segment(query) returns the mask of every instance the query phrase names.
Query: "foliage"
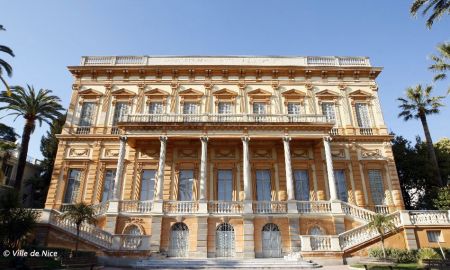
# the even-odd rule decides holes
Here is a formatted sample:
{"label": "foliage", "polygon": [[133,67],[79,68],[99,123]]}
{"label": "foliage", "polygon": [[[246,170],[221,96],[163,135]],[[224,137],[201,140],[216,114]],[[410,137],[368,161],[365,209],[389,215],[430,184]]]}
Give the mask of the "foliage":
{"label": "foliage", "polygon": [[50,125],[61,116],[62,106],[60,105],[61,101],[59,97],[52,95],[52,91],[47,89],[40,89],[39,91],[35,91],[34,87],[28,85],[26,89],[22,87],[18,86],[13,87],[11,95],[9,95],[5,92],[0,93],[0,103],[4,103],[0,107],[0,111],[12,111],[7,114],[17,117],[22,116],[25,120],[19,156],[18,161],[18,165],[14,187],[20,191],[22,178],[24,172],[30,137],[34,131],[36,124],[36,120],[41,126],[43,121],[44,122]]}
{"label": "foliage", "polygon": [[381,247],[383,252],[383,258],[386,259],[387,257],[385,250],[384,242],[385,236],[388,232],[393,230],[397,230],[393,219],[392,216],[387,216],[383,214],[374,214],[376,215],[372,216],[372,220],[368,223],[368,230],[373,230],[377,231],[380,236]]}
{"label": "foliage", "polygon": [[[13,70],[10,64],[4,60],[0,58],[0,80],[6,88],[6,92],[8,95],[11,94],[11,91],[7,83],[3,77],[2,75],[4,71],[10,77],[12,76],[12,72]],[[0,52],[6,53],[7,54],[13,57],[15,56],[13,52],[9,47],[2,45],[0,45]],[[4,25],[0,25],[0,31],[6,31],[6,29],[2,26]]]}
{"label": "foliage", "polygon": [[440,189],[439,190],[437,194],[437,199],[436,197],[433,201],[435,208],[439,209],[440,210],[450,210],[450,185],[447,185],[447,186]]}
{"label": "foliage", "polygon": [[436,154],[434,148],[427,120],[427,115],[437,114],[440,112],[440,108],[444,106],[442,100],[447,96],[432,96],[432,86],[423,87],[420,85],[413,87],[406,88],[406,98],[397,98],[400,103],[399,107],[401,111],[398,116],[406,121],[413,119],[420,119],[424,132],[427,145],[428,155],[429,160],[432,166],[434,185],[439,187],[444,186],[440,172]]}
{"label": "foliage", "polygon": [[0,140],[8,141],[11,142],[15,142],[19,136],[18,135],[14,130],[15,129],[2,123],[0,123]]}
{"label": "foliage", "polygon": [[39,214],[31,209],[27,209],[22,207],[20,202],[18,193],[14,190],[8,190],[0,199],[0,240],[1,246],[10,249],[16,249],[20,248],[22,242],[33,229],[37,221]]}
{"label": "foliage", "polygon": [[[386,248],[386,257],[398,263],[412,263],[417,261],[417,251],[415,250],[411,250],[392,248]],[[376,247],[374,248],[369,249],[369,256],[372,257],[382,259],[383,257],[383,252],[381,248]]]}
{"label": "foliage", "polygon": [[94,224],[96,224],[97,221],[95,217],[95,211],[92,205],[88,205],[82,202],[74,205],[61,215],[61,219],[66,219],[72,222],[76,225],[77,232],[77,236],[75,245],[75,249],[76,253],[78,251],[78,247],[80,228],[83,223]]}
{"label": "foliage", "polygon": [[417,255],[418,261],[421,265],[422,263],[422,261],[426,259],[438,259],[442,258],[440,256],[434,249],[430,248],[423,248],[419,250]]}
{"label": "foliage", "polygon": [[426,22],[426,27],[431,28],[435,20],[439,19],[444,15],[450,13],[450,0],[415,0],[410,8],[410,13],[414,16],[416,16],[418,12],[422,9],[422,15],[425,16],[429,12],[431,13]]}
{"label": "foliage", "polygon": [[431,55],[431,59],[434,63],[428,68],[438,74],[434,77],[435,82],[437,80],[443,80],[447,78],[447,72],[450,71],[450,42],[446,42],[439,44],[437,47],[438,55]]}

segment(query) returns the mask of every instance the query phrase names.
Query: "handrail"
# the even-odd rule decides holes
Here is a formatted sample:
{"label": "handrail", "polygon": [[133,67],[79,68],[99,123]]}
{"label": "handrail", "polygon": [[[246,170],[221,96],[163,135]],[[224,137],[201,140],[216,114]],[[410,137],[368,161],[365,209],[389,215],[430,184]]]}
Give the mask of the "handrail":
{"label": "handrail", "polygon": [[361,207],[341,201],[341,206],[342,210],[345,214],[350,215],[359,219],[366,222],[371,222],[372,218],[376,213]]}

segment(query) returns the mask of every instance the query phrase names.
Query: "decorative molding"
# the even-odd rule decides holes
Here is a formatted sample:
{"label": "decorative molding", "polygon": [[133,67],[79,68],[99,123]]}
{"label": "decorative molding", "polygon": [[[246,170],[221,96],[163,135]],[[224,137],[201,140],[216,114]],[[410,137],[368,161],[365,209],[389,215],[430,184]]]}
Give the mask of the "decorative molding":
{"label": "decorative molding", "polygon": [[345,149],[332,149],[331,152],[332,158],[340,159],[344,159],[346,158]]}
{"label": "decorative molding", "polygon": [[220,159],[234,159],[235,157],[235,150],[232,148],[218,148],[220,149],[215,149],[215,150],[214,154],[215,158]]}
{"label": "decorative molding", "polygon": [[89,157],[90,149],[88,148],[70,148],[68,153],[68,157],[74,158],[78,158]]}
{"label": "decorative molding", "polygon": [[104,148],[104,153],[103,157],[106,158],[118,158],[119,154],[119,149],[113,148],[106,148],[105,150]]}
{"label": "decorative molding", "polygon": [[144,159],[158,159],[159,157],[159,150],[155,148],[147,148],[145,149],[141,149],[139,152],[139,158]]}
{"label": "decorative molding", "polygon": [[293,148],[291,151],[291,155],[293,159],[308,159],[310,158],[309,151],[307,148]]}
{"label": "decorative molding", "polygon": [[198,158],[198,150],[196,149],[188,148],[184,148],[182,149],[178,149],[177,156],[177,157],[182,158]]}
{"label": "decorative molding", "polygon": [[258,148],[260,149],[253,149],[252,152],[252,158],[259,159],[271,159],[272,157],[272,150],[270,149]]}
{"label": "decorative molding", "polygon": [[375,149],[371,150],[367,149],[361,149],[361,158],[366,159],[378,159],[383,158],[382,154],[380,149]]}

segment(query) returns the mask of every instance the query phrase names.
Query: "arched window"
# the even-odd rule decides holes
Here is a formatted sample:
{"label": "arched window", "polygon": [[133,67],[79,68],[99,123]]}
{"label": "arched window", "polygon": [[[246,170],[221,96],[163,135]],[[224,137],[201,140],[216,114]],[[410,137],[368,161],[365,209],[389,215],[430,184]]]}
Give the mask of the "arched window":
{"label": "arched window", "polygon": [[132,235],[142,235],[142,231],[141,230],[138,226],[134,224],[129,224],[131,225],[126,226],[124,230],[123,234]]}
{"label": "arched window", "polygon": [[323,230],[323,229],[318,226],[314,226],[310,228],[309,233],[311,235],[323,235],[325,234]]}
{"label": "arched window", "polygon": [[232,225],[228,223],[222,223],[217,227],[216,232],[216,257],[233,257],[235,254],[235,236],[234,229]]}
{"label": "arched window", "polygon": [[280,231],[277,225],[272,223],[268,223],[263,227],[262,232],[262,245],[263,257],[270,258],[277,258],[281,257],[281,236]]}
{"label": "arched window", "polygon": [[171,228],[171,236],[169,250],[168,255],[172,257],[187,257],[188,253],[189,231],[187,225],[181,222],[180,222],[173,224]]}

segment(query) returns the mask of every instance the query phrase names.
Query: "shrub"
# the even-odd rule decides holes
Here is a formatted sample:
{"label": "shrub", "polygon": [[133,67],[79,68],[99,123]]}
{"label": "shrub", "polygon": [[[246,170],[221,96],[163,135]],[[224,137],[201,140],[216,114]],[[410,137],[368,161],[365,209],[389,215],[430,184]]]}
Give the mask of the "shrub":
{"label": "shrub", "polygon": [[440,257],[440,256],[434,249],[430,248],[421,248],[423,249],[419,249],[418,254],[418,259],[420,264],[422,264],[422,261],[425,259],[439,259]]}
{"label": "shrub", "polygon": [[[385,248],[387,260],[388,259],[392,260],[398,263],[409,263],[416,262],[417,260],[417,251],[413,250],[409,250],[392,248]],[[381,248],[375,247],[377,248],[373,248],[369,249],[369,256],[374,258],[383,259],[383,253]]]}

